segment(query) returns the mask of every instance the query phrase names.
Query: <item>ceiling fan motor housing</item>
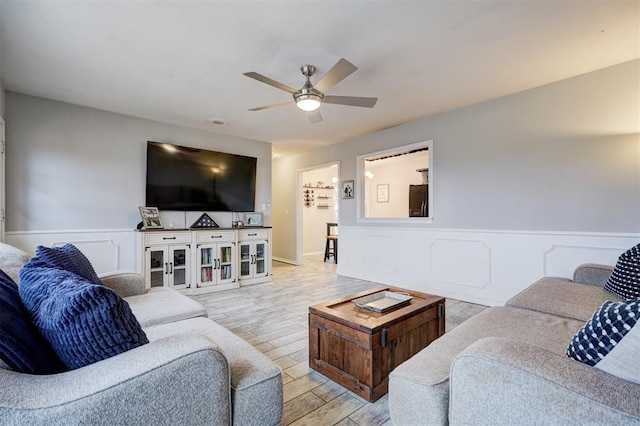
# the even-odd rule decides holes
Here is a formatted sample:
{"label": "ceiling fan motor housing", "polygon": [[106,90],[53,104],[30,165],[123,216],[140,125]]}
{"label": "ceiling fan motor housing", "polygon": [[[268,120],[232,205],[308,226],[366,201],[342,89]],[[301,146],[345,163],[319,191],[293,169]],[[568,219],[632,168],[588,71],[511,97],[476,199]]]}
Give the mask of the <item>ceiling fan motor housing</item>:
{"label": "ceiling fan motor housing", "polygon": [[297,101],[308,99],[314,99],[318,101],[322,101],[324,94],[315,89],[311,83],[308,80],[303,87],[297,92],[293,94],[294,99]]}
{"label": "ceiling fan motor housing", "polygon": [[313,65],[303,65],[300,69],[303,75],[307,77],[308,78],[315,74],[316,70],[316,67]]}

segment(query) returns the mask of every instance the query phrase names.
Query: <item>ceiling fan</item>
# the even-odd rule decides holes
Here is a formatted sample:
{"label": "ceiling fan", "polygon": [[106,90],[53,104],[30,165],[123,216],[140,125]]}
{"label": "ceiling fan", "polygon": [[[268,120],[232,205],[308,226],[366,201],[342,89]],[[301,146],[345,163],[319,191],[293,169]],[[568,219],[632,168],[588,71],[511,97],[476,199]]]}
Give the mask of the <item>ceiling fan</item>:
{"label": "ceiling fan", "polygon": [[288,92],[293,95],[293,100],[286,101],[249,109],[249,111],[258,111],[294,103],[301,109],[310,113],[309,118],[312,123],[322,121],[322,116],[318,110],[321,104],[326,103],[371,108],[376,104],[378,98],[370,97],[336,96],[323,94],[357,70],[358,68],[342,57],[314,86],[309,79],[316,71],[316,67],[312,65],[303,65],[300,69],[302,73],[306,78],[306,81],[302,88],[298,90],[269,78],[256,72],[250,72],[244,73],[244,75],[282,90]]}

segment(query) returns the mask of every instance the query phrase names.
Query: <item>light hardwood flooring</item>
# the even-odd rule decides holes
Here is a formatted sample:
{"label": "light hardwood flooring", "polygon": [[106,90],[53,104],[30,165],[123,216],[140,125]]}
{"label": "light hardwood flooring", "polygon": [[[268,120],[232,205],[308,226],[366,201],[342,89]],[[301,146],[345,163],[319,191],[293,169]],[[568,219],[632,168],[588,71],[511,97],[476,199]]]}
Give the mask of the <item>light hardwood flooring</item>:
{"label": "light hardwood flooring", "polygon": [[[305,257],[303,266],[295,266],[273,261],[273,279],[271,283],[253,285],[232,290],[193,297],[207,307],[209,317],[246,340],[273,360],[281,367],[284,386],[284,414],[281,425],[335,425],[350,426],[391,425],[388,410],[388,396],[383,397],[374,403],[370,403],[308,367],[308,306],[379,286],[381,284],[335,275],[336,264],[323,261],[323,255]],[[483,310],[484,306],[446,299],[446,331],[450,330],[467,319]]]}

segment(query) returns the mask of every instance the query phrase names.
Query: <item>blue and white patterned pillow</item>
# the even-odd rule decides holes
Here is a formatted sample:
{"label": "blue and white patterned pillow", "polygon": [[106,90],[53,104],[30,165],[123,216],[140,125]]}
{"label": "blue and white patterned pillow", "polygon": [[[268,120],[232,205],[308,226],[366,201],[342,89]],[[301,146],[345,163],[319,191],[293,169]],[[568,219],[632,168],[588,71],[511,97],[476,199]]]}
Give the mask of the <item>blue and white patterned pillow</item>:
{"label": "blue and white patterned pillow", "polygon": [[640,326],[636,326],[640,317],[640,298],[629,302],[618,302],[606,301],[574,336],[567,349],[567,356],[600,369],[614,375],[640,384],[640,365],[637,361],[638,349],[640,345]]}
{"label": "blue and white patterned pillow", "polygon": [[640,243],[627,251],[620,256],[614,269],[604,288],[609,291],[621,297],[626,300],[629,300],[640,297]]}

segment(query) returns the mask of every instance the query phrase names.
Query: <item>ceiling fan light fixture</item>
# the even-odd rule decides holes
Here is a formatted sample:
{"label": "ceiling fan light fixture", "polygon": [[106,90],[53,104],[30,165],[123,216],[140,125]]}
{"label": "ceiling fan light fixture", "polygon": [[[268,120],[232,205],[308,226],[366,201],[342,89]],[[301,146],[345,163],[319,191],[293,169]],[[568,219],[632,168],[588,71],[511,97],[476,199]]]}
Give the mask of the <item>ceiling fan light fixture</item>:
{"label": "ceiling fan light fixture", "polygon": [[320,107],[322,97],[313,93],[303,94],[295,97],[296,104],[301,110],[309,112],[314,111]]}

